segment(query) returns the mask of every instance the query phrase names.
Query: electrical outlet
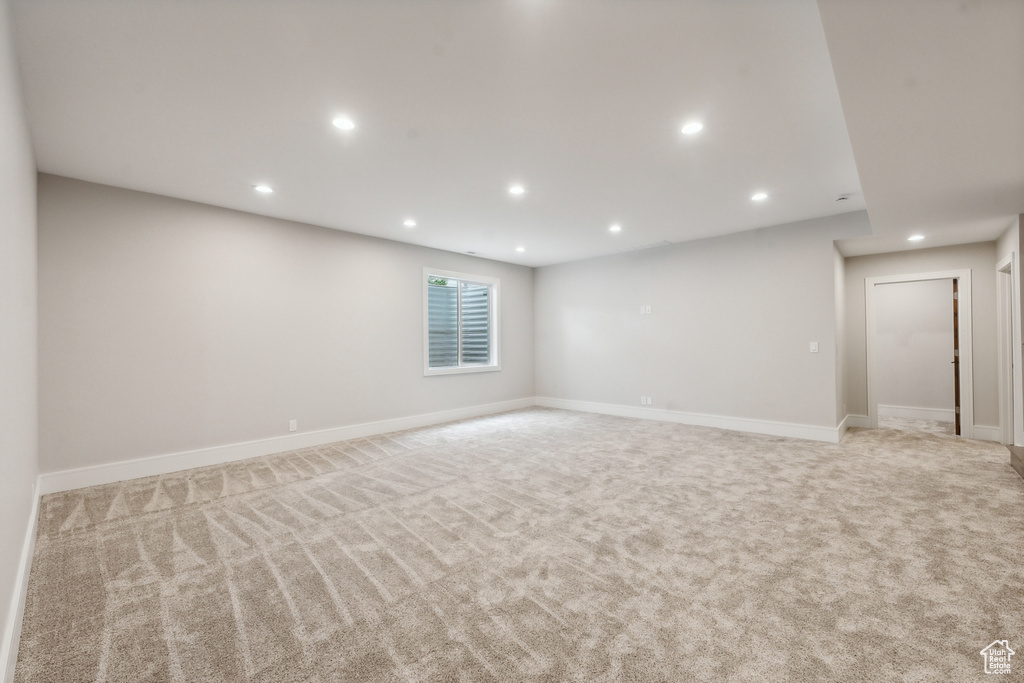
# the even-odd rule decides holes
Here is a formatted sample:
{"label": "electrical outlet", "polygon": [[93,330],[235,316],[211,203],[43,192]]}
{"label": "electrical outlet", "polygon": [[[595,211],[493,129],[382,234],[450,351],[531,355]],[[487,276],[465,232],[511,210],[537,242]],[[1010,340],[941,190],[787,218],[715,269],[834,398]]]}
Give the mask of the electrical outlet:
{"label": "electrical outlet", "polygon": [[651,314],[652,310],[652,309],[651,305],[641,305],[640,308],[640,314],[643,315],[647,315]]}
{"label": "electrical outlet", "polygon": [[297,430],[297,420],[293,419],[289,421],[289,432],[293,432]]}

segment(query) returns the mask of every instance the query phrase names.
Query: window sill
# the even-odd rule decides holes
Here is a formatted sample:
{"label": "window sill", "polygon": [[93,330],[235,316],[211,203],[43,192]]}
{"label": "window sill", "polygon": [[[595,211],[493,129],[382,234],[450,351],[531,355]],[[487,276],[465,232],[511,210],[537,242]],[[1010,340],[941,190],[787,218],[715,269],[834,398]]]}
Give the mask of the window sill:
{"label": "window sill", "polygon": [[448,367],[438,368],[424,368],[424,376],[444,375],[500,371],[500,365],[496,364],[495,365],[477,366]]}

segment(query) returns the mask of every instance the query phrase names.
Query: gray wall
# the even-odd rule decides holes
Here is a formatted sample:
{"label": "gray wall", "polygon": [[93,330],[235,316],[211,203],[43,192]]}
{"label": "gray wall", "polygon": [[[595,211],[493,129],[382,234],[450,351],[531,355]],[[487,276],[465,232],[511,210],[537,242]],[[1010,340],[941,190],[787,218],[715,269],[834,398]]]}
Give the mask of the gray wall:
{"label": "gray wall", "polygon": [[868,415],[867,389],[865,303],[865,279],[869,277],[903,275],[971,268],[972,274],[974,400],[975,424],[994,427],[999,424],[998,410],[995,285],[996,242],[986,242],[964,245],[846,258],[847,405],[849,414]]}
{"label": "gray wall", "polygon": [[0,0],[0,352],[0,521],[0,623],[5,644],[12,625],[11,611],[18,598],[14,591],[21,551],[28,527],[37,472],[36,225],[35,164],[25,120],[7,0]]}
{"label": "gray wall", "polygon": [[[297,418],[300,432],[364,423],[533,396],[533,269],[42,174],[39,179],[40,319],[40,463],[46,472],[287,434],[288,420]],[[423,377],[422,268],[426,266],[501,278],[501,368],[499,372]]]}
{"label": "gray wall", "polygon": [[878,405],[948,410],[952,422],[955,397],[953,354],[954,343],[953,324],[953,279],[883,284],[876,287],[875,297],[877,393]]}
{"label": "gray wall", "polygon": [[836,344],[835,359],[835,376],[836,396],[835,400],[836,414],[836,421],[839,425],[846,418],[845,361],[846,357],[845,348],[846,341],[845,334],[845,259],[838,249],[833,245],[833,277],[835,316],[835,340]]}
{"label": "gray wall", "polygon": [[[537,328],[537,392],[539,396],[638,407],[640,395],[651,395],[657,409],[830,427],[836,426],[834,237],[864,228],[866,214],[855,213],[598,259],[540,268],[535,275]],[[640,305],[652,305],[651,315],[639,315]],[[818,341],[820,352],[809,353],[809,341]]]}

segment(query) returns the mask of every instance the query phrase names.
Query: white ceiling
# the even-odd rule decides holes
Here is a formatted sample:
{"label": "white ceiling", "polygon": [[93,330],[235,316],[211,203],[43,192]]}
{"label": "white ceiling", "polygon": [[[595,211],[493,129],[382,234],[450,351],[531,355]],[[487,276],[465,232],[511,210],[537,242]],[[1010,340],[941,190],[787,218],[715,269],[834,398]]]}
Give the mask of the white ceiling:
{"label": "white ceiling", "polygon": [[[1024,0],[677,0],[435,0],[427,3],[408,0],[14,0],[15,20],[34,146],[41,171],[486,257],[537,266],[863,209],[866,201],[874,236],[839,243],[846,255],[994,239],[1024,207]],[[703,132],[687,138],[678,129],[691,118],[705,123]],[[347,135],[330,124],[342,112],[357,122]],[[251,190],[258,182],[272,185],[276,192],[265,197]],[[512,181],[528,188],[520,199],[506,194]],[[758,189],[771,194],[764,203],[749,201]],[[905,239],[915,231],[928,237],[913,246]]]}
{"label": "white ceiling", "polygon": [[[863,199],[817,7],[813,0],[667,2],[663,0],[324,1],[320,0],[16,0],[15,21],[34,146],[41,171],[460,252],[537,266],[862,209]],[[339,113],[349,114],[359,127],[346,135],[330,125]],[[704,121],[704,131],[688,138],[678,130],[690,118]],[[528,193],[515,200],[506,193],[513,180],[525,184]],[[272,185],[276,193],[264,197],[251,190],[258,182]],[[771,196],[759,204],[749,199],[759,189]],[[411,231],[401,224],[409,216],[419,223]],[[834,202],[839,193],[853,193],[848,202]],[[622,223],[621,234],[609,233],[611,223]]]}
{"label": "white ceiling", "polygon": [[[840,248],[847,256],[997,239],[1017,214],[1024,213],[1024,0],[820,0],[819,5],[874,237],[839,242]],[[919,243],[907,243],[907,237],[916,233],[927,237]]]}

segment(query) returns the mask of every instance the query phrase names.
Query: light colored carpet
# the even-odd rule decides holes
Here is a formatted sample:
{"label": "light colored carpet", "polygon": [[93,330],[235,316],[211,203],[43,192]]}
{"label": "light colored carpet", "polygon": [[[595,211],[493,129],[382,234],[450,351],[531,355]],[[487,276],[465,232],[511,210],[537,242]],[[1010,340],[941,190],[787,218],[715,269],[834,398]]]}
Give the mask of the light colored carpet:
{"label": "light colored carpet", "polygon": [[878,419],[878,427],[881,429],[893,429],[903,431],[922,432],[939,435],[944,435],[955,436],[955,424],[952,422],[894,417],[884,417],[880,416]]}
{"label": "light colored carpet", "polygon": [[1007,450],[994,444],[895,430],[852,431],[837,445],[552,410],[528,410],[44,497],[16,677],[18,683],[81,681],[319,681],[961,681],[985,678],[979,651],[998,637],[1024,648],[1024,481],[1007,465]]}

